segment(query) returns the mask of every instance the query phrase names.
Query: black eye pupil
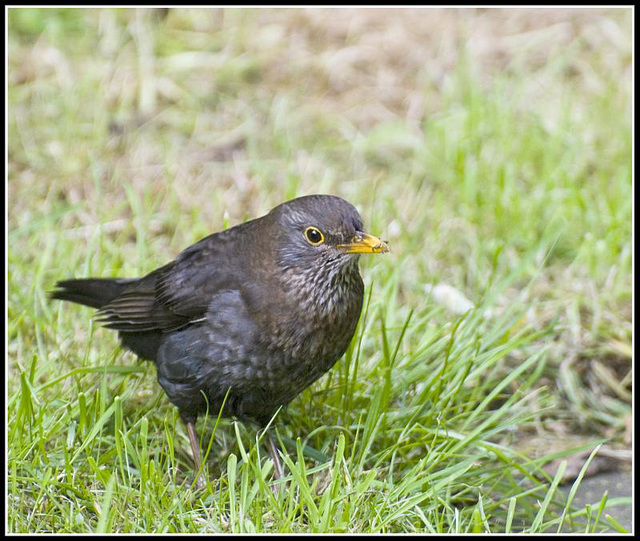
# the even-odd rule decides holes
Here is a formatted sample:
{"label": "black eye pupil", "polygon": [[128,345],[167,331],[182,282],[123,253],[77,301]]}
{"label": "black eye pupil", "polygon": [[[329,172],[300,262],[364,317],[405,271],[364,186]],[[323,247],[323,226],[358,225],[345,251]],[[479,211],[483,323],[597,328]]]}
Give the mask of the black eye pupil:
{"label": "black eye pupil", "polygon": [[307,230],[307,237],[310,242],[315,244],[318,243],[322,240],[322,236],[320,232],[316,229],[311,229]]}

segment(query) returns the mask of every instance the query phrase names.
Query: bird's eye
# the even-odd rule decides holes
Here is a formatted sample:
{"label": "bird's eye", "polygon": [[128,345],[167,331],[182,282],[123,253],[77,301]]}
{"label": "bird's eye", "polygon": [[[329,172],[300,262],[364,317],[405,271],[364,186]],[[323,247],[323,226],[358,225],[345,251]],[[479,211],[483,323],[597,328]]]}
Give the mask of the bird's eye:
{"label": "bird's eye", "polygon": [[321,244],[325,241],[324,236],[320,230],[314,227],[307,227],[304,233],[307,241],[311,244],[316,246]]}

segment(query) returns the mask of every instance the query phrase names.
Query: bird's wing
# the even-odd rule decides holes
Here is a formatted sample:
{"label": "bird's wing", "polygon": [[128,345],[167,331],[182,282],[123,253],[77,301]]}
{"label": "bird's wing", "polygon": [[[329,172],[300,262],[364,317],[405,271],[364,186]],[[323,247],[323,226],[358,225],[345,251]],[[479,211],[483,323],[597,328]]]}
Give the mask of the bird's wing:
{"label": "bird's wing", "polygon": [[100,322],[109,328],[125,332],[142,332],[156,330],[166,332],[180,328],[205,317],[212,297],[221,289],[228,288],[230,283],[235,283],[233,268],[226,260],[234,255],[227,248],[224,238],[217,238],[219,234],[214,234],[189,247],[179,255],[177,259],[134,282],[120,295],[101,308],[98,313]]}

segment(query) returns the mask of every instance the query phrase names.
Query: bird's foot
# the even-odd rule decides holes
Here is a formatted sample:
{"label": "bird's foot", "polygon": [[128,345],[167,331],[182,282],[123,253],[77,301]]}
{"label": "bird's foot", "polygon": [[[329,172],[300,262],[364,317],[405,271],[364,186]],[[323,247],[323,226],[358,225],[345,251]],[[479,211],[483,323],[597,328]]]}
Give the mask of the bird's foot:
{"label": "bird's foot", "polygon": [[270,488],[273,494],[276,498],[278,498],[280,494],[284,490],[286,483],[281,481],[281,478],[276,475],[275,475],[270,485]]}
{"label": "bird's foot", "polygon": [[[268,439],[269,453],[274,465],[274,481],[281,481],[284,477],[284,471],[279,456],[276,441],[271,431]],[[284,487],[284,482],[276,482],[271,485],[271,489],[276,498]]]}
{"label": "bird's foot", "polygon": [[200,490],[206,487],[207,485],[203,474],[200,474],[194,479],[192,484],[192,488],[195,488],[196,490]]}

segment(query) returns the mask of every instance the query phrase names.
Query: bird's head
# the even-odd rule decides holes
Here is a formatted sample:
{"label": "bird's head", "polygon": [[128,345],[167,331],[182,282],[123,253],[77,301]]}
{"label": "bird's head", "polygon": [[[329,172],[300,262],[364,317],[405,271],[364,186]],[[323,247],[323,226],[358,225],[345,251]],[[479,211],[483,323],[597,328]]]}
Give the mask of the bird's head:
{"label": "bird's head", "polygon": [[319,273],[330,277],[344,268],[355,267],[360,254],[384,253],[389,251],[387,244],[378,238],[365,232],[362,220],[354,206],[340,197],[329,195],[310,195],[291,200],[274,208],[269,215],[278,225],[278,235],[276,240],[279,267],[286,269],[296,269],[300,272],[312,274],[315,279],[320,279]]}

